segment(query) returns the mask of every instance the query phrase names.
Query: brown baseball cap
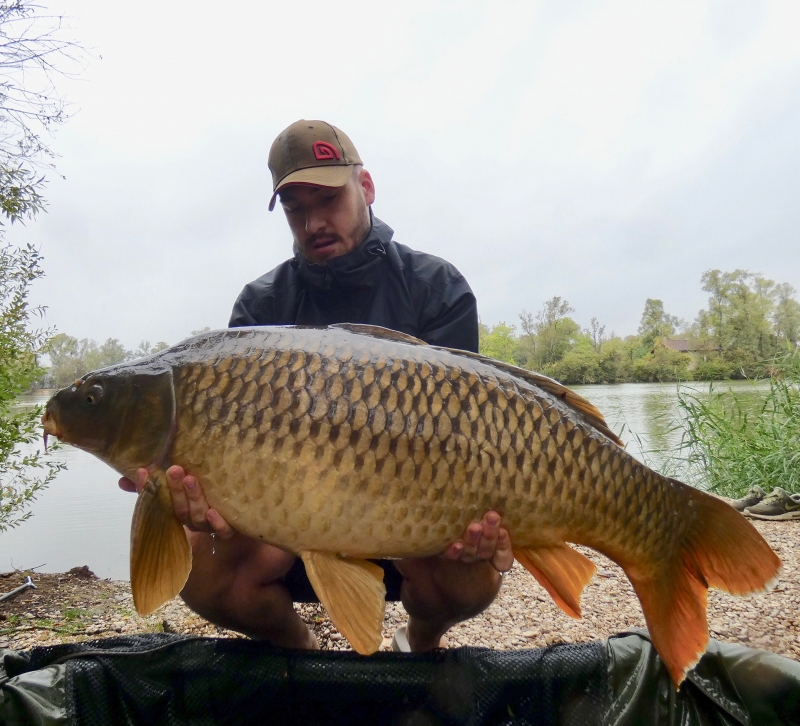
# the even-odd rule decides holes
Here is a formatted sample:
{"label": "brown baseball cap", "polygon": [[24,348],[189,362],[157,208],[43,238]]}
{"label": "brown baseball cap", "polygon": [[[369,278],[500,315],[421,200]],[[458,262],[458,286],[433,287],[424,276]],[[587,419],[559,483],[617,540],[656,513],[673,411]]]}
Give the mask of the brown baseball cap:
{"label": "brown baseball cap", "polygon": [[288,127],[277,136],[270,149],[268,165],[273,177],[273,191],[268,210],[273,211],[279,190],[290,184],[305,184],[328,187],[340,187],[347,183],[352,173],[352,165],[363,164],[351,140],[339,129],[326,122],[318,120],[299,120]]}

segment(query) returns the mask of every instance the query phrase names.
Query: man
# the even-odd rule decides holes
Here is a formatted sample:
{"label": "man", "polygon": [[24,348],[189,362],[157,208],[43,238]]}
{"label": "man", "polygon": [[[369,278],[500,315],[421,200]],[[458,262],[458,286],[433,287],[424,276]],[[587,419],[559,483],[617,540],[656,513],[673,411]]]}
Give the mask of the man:
{"label": "man", "polygon": [[[322,121],[297,121],[281,133],[273,143],[268,160],[274,185],[270,211],[279,197],[294,240],[294,257],[246,286],[234,306],[229,326],[354,323],[378,325],[413,335],[431,344],[478,351],[478,325],[476,301],[465,279],[452,265],[438,258],[412,250],[391,240],[394,232],[371,214],[376,188],[350,139],[340,130]],[[292,601],[316,601],[299,557],[235,532],[214,509],[209,508],[197,480],[177,466],[168,471],[176,517],[187,527],[193,551],[193,569],[181,596],[191,608],[212,622],[285,647],[316,648],[316,639],[295,612]],[[401,599],[409,615],[409,625],[395,634],[394,648],[424,652],[441,645],[444,633],[456,623],[479,614],[493,601],[500,587],[501,574],[514,563],[510,541],[497,513],[489,512],[439,557],[381,562],[389,601]],[[148,473],[140,469],[136,484],[122,478],[120,486],[129,491],[143,487]]]}

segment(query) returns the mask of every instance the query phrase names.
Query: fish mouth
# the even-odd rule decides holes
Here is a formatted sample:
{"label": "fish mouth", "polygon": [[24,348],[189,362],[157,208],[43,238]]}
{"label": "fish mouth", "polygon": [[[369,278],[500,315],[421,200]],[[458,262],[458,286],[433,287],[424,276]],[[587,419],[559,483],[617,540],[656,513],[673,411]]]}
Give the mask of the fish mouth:
{"label": "fish mouth", "polygon": [[62,434],[57,425],[54,415],[50,409],[48,408],[45,412],[42,418],[42,423],[44,431],[44,436],[43,434],[45,452],[47,449],[47,444],[48,436],[52,435],[58,438],[61,438]]}

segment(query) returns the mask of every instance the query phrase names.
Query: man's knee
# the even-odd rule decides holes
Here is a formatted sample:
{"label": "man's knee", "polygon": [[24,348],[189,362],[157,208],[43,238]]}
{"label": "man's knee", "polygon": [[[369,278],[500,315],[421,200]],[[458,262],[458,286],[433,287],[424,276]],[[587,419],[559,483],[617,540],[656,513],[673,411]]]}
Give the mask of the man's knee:
{"label": "man's knee", "polygon": [[192,540],[194,558],[192,571],[181,593],[182,598],[190,608],[213,623],[256,637],[273,638],[294,614],[291,596],[281,580],[291,567],[296,557],[291,554],[254,540],[236,543],[234,547],[216,546],[195,536]]}

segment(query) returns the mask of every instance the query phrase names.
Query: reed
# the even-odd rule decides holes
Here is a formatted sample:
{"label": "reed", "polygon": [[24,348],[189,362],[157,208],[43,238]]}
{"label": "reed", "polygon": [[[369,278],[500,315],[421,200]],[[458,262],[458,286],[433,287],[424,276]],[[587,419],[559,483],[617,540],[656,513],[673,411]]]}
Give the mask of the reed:
{"label": "reed", "polygon": [[769,390],[759,389],[756,397],[716,388],[712,383],[707,392],[700,392],[685,385],[678,388],[678,399],[682,414],[680,425],[683,430],[678,458],[683,459],[683,470],[692,483],[720,495],[735,498],[741,497],[752,485],[758,484],[768,492],[774,487],[779,486],[790,492],[800,492],[800,355],[796,351],[775,360],[770,367]]}

